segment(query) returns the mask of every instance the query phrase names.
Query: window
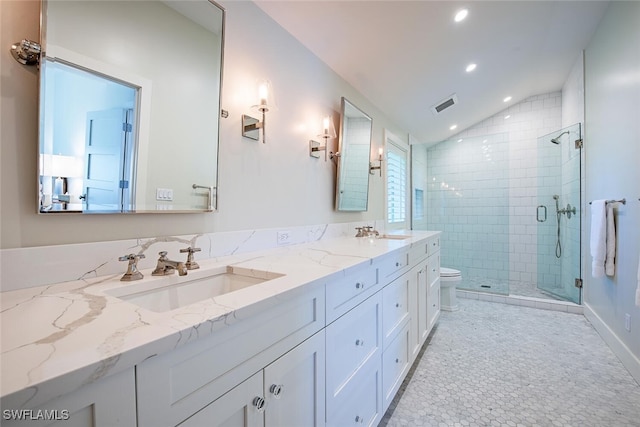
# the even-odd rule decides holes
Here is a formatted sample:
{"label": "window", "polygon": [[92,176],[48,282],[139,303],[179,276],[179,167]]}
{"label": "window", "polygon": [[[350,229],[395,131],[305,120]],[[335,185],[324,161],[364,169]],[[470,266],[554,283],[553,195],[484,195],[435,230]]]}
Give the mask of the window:
{"label": "window", "polygon": [[408,174],[408,145],[388,132],[386,134],[386,148],[387,152],[386,171],[387,218],[387,224],[389,228],[409,229],[409,220]]}

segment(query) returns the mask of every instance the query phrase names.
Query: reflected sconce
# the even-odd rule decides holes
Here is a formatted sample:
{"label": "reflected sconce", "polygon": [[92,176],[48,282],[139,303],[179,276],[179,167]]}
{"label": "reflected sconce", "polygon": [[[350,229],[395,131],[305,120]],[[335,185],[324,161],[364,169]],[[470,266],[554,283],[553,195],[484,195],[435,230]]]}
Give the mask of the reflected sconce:
{"label": "reflected sconce", "polygon": [[378,160],[377,158],[378,165],[374,167],[374,162],[370,162],[370,168],[369,173],[374,176],[374,170],[379,170],[380,177],[382,177],[382,172],[383,152],[383,148],[380,148],[378,152]]}
{"label": "reflected sconce", "polygon": [[317,135],[319,137],[324,139],[324,145],[317,141],[313,140],[309,140],[309,153],[310,157],[320,158],[319,151],[324,151],[325,155],[325,163],[327,160],[328,144],[328,140],[336,137],[336,131],[331,116],[325,116],[323,122],[322,133]]}
{"label": "reflected sconce", "polygon": [[257,110],[261,115],[261,120],[255,118],[247,115],[242,115],[242,136],[255,140],[259,140],[260,129],[262,129],[262,142],[266,144],[266,139],[265,135],[266,129],[266,112],[275,107],[272,88],[270,81],[264,80],[258,84],[258,90],[259,104],[251,106],[253,110]]}
{"label": "reflected sconce", "polygon": [[72,156],[56,155],[42,154],[40,160],[41,176],[52,176],[52,195],[54,200],[60,202],[69,202],[71,197],[67,194],[68,178],[74,178],[81,177],[83,165],[81,160]]}
{"label": "reflected sconce", "polygon": [[11,53],[14,58],[20,63],[24,65],[38,65],[40,60],[41,46],[39,43],[30,40],[24,39],[22,41],[16,43],[11,46]]}

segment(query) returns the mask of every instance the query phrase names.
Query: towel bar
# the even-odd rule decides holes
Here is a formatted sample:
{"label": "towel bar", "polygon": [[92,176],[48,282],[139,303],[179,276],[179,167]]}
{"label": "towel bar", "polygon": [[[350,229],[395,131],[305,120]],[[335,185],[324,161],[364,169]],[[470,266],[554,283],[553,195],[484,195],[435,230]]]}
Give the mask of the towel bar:
{"label": "towel bar", "polygon": [[[626,204],[626,198],[624,198],[620,200],[606,200],[605,204],[614,203],[619,203]],[[590,206],[592,203],[593,202],[589,202]]]}

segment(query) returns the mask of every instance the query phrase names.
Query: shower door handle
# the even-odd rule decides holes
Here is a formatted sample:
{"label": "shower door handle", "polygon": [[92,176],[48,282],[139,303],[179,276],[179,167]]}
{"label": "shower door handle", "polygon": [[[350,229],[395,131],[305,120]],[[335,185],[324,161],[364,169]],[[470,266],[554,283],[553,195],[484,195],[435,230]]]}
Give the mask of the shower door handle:
{"label": "shower door handle", "polygon": [[[536,218],[538,222],[545,222],[547,219],[547,210],[546,206],[542,205],[538,205],[540,206],[537,206]],[[541,208],[543,208],[544,217],[541,220],[541,214],[540,216]]]}

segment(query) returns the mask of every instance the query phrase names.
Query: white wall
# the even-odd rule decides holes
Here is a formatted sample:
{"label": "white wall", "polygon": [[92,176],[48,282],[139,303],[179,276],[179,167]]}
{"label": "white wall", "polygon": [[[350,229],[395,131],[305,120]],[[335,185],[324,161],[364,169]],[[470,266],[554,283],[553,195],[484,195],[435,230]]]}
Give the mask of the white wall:
{"label": "white wall", "polygon": [[[383,129],[388,128],[397,135],[407,135],[355,90],[252,3],[228,1],[221,4],[227,11],[222,106],[230,115],[220,123],[219,212],[214,214],[67,215],[53,216],[37,216],[37,183],[36,178],[38,103],[37,99],[38,77],[36,69],[27,69],[12,59],[7,48],[0,51],[2,78],[1,169],[0,248],[13,248],[169,235],[175,235],[327,223],[355,222],[383,218],[383,180],[371,175],[368,212],[359,213],[336,212],[334,208],[335,168],[332,163],[308,157],[308,140],[316,136],[326,113],[332,113],[337,124],[341,96],[345,96],[373,118],[372,152],[376,154],[383,141]],[[38,40],[39,11],[37,2],[1,1],[1,46],[7,46],[23,38]],[[240,130],[241,115],[250,113],[250,106],[255,103],[256,81],[260,78],[270,78],[275,90],[279,110],[267,113],[267,144],[242,138]]]}
{"label": "white wall", "polygon": [[[612,2],[585,53],[585,122],[586,200],[627,198],[627,204],[617,206],[617,269],[615,277],[594,279],[590,274],[585,274],[585,313],[636,378],[640,381],[640,308],[634,305],[640,249],[640,134],[640,27],[640,2]],[[631,332],[624,329],[624,316],[628,313],[631,317]],[[590,273],[591,256],[587,256],[586,272]],[[590,230],[590,215],[587,215],[586,230]]]}

